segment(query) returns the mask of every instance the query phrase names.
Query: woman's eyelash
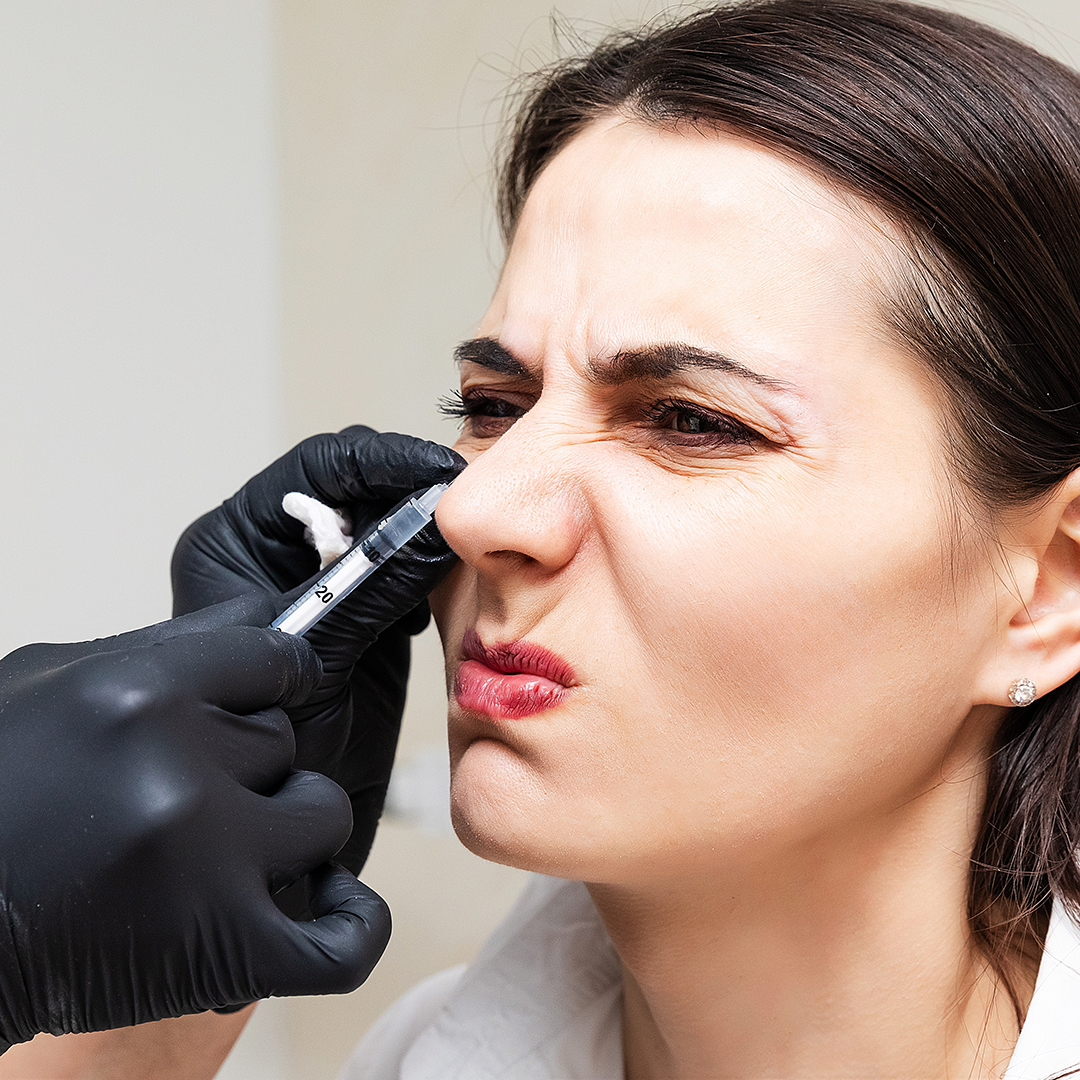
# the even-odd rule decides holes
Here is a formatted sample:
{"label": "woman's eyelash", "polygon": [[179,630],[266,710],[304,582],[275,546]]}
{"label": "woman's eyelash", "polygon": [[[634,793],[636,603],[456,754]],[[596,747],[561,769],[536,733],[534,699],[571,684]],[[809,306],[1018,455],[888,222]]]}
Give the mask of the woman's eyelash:
{"label": "woman's eyelash", "polygon": [[[728,443],[751,445],[761,441],[761,435],[728,415],[711,411],[689,402],[673,399],[666,399],[654,403],[645,409],[644,416],[647,421],[670,428],[682,434],[718,438]],[[672,420],[676,426],[672,427]]]}
{"label": "woman's eyelash", "polygon": [[463,420],[479,416],[494,418],[518,418],[526,411],[523,407],[499,398],[489,396],[481,392],[473,391],[466,397],[459,391],[452,391],[438,401],[438,410],[442,415]]}
{"label": "woman's eyelash", "polygon": [[437,406],[438,412],[444,416],[463,420],[468,414],[462,395],[459,390],[454,390],[438,399]]}

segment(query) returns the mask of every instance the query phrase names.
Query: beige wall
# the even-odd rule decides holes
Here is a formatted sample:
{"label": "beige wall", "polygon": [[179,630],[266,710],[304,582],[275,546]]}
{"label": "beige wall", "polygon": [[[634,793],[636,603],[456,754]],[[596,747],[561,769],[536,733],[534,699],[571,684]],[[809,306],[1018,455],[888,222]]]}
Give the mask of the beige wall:
{"label": "beige wall", "polygon": [[270,0],[3,0],[0,7],[0,487],[2,493],[0,655],[29,640],[71,640],[114,633],[167,617],[170,609],[167,564],[176,535],[193,518],[231,492],[279,447],[277,180]]}

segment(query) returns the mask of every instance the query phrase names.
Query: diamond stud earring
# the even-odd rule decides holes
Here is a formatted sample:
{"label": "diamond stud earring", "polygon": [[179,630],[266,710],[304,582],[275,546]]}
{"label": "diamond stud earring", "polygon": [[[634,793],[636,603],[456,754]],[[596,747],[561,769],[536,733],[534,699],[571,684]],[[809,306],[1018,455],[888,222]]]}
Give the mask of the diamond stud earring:
{"label": "diamond stud earring", "polygon": [[1030,705],[1037,697],[1036,685],[1030,679],[1022,678],[1013,682],[1010,686],[1008,692],[1009,699],[1014,706],[1023,707]]}

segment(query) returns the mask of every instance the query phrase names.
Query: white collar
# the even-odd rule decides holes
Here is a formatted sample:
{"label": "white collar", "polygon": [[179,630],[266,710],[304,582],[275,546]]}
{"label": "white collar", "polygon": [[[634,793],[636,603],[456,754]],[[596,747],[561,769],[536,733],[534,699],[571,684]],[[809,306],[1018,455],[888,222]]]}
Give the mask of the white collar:
{"label": "white collar", "polygon": [[1043,1080],[1080,1067],[1080,927],[1059,901],[1055,900],[1034,993],[1026,1019],[1004,1080]]}
{"label": "white collar", "polygon": [[[570,1077],[592,1080],[624,1080],[621,1038],[621,977],[619,961],[590,897],[582,883],[534,876],[516,905],[476,957],[432,1023],[414,1043],[402,1061],[400,1080],[547,1080]],[[1055,900],[1033,999],[1004,1080],[1046,1080],[1080,1066],[1080,927]]]}
{"label": "white collar", "polygon": [[619,962],[586,888],[580,883],[535,876],[515,906],[477,956],[432,1023],[414,1043],[401,1063],[400,1080],[493,1080],[503,1077],[524,1080],[579,1077],[591,1080],[624,1080],[621,1038],[621,971]]}

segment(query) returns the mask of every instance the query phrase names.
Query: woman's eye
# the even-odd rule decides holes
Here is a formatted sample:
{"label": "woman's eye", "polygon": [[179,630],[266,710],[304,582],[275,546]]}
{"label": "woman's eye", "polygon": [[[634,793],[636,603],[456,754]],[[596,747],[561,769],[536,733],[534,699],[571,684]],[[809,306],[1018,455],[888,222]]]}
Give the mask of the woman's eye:
{"label": "woman's eye", "polygon": [[666,400],[655,403],[646,410],[646,419],[657,427],[693,437],[693,444],[716,444],[749,446],[761,441],[761,435],[728,415],[704,409],[691,403],[674,400]]}
{"label": "woman's eye", "polygon": [[703,434],[707,429],[707,421],[701,417],[695,414],[680,410],[674,414],[675,421],[674,425],[677,431],[693,434]]}
{"label": "woman's eye", "polygon": [[526,407],[486,393],[475,392],[462,394],[456,391],[439,402],[439,411],[444,415],[454,417],[463,421],[463,431],[477,438],[491,438],[502,434],[527,411]]}

